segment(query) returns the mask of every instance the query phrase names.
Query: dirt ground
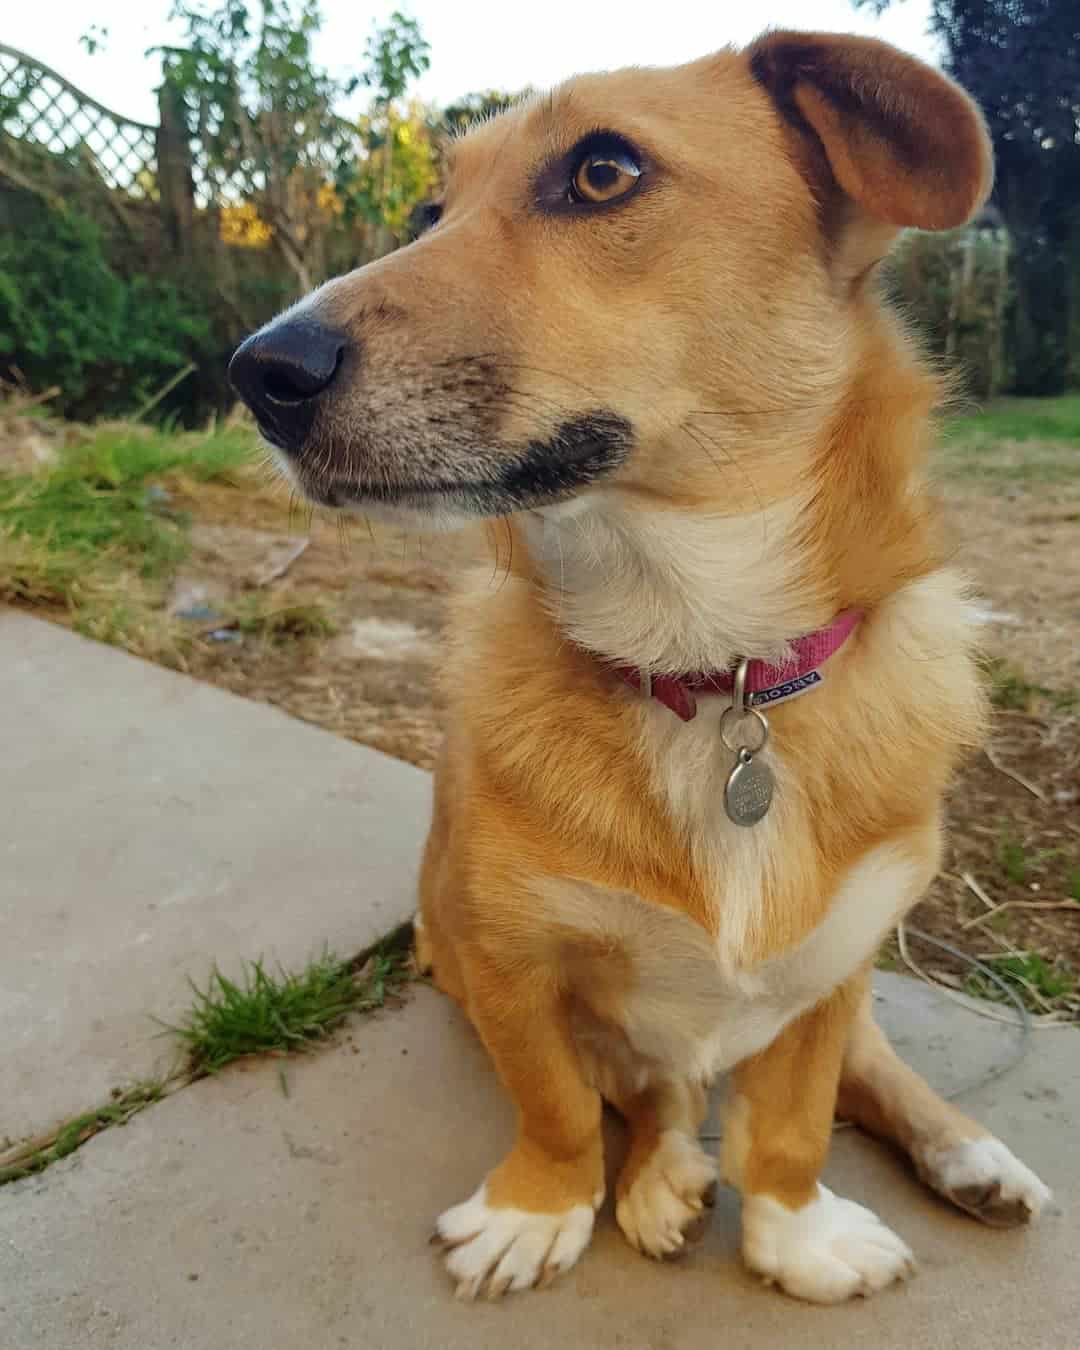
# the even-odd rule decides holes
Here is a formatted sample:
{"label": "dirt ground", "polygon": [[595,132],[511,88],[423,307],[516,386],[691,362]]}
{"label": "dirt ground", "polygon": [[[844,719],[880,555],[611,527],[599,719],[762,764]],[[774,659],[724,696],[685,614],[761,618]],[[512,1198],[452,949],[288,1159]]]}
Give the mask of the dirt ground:
{"label": "dirt ground", "polygon": [[234,598],[244,592],[243,569],[214,548],[200,549],[202,523],[227,529],[242,551],[246,540],[255,559],[267,551],[256,534],[307,538],[307,548],[270,589],[281,607],[312,605],[325,608],[335,631],[328,636],[277,639],[244,635],[240,641],[214,641],[212,621],[187,661],[190,673],[243,695],[276,704],[290,713],[427,769],[433,766],[441,735],[433,678],[446,596],[463,567],[486,557],[483,532],[421,540],[388,532],[375,535],[356,523],[343,530],[336,521],[294,512],[276,495],[250,500],[238,519],[236,490],[200,487],[184,505],[196,519],[193,554],[180,579],[180,587],[204,585],[213,598]]}
{"label": "dirt ground", "polygon": [[[1080,975],[1080,708],[1080,488],[1030,484],[999,492],[954,485],[944,494],[948,518],[957,538],[956,561],[973,576],[987,613],[987,654],[1004,662],[1016,681],[1000,701],[1022,703],[1023,707],[996,707],[989,745],[961,771],[948,802],[949,846],[945,865],[927,897],[910,916],[910,924],[979,957],[1035,954]],[[929,972],[950,982],[969,978],[963,964],[915,942],[911,952]],[[1038,986],[1028,1001],[1034,1010],[1080,1012],[1075,986],[1064,998],[1041,999]]]}
{"label": "dirt ground", "polygon": [[989,649],[1038,685],[1063,693],[1080,692],[1080,486],[1040,485],[1015,486],[996,492],[954,484],[943,492],[947,520],[957,540],[956,560],[975,580],[986,601]]}

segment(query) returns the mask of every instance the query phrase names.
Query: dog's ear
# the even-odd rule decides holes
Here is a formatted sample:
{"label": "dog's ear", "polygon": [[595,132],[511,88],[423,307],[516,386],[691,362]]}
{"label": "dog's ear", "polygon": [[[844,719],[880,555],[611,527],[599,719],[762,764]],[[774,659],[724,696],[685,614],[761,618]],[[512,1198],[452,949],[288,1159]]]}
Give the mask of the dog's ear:
{"label": "dog's ear", "polygon": [[[880,41],[852,36],[776,31],[764,34],[749,50],[752,74],[802,134],[817,139],[833,181],[861,213],[882,224],[931,230],[953,229],[969,220],[986,200],[994,180],[991,142],[978,107],[958,85],[919,61]],[[820,153],[806,156],[807,172],[824,169]]]}

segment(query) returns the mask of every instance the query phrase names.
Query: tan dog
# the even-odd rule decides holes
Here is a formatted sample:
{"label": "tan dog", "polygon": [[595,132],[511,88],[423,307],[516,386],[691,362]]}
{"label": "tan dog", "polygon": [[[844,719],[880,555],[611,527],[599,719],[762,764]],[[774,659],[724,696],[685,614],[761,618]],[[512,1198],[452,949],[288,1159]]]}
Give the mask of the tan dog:
{"label": "tan dog", "polygon": [[[979,113],[958,87],[910,58],[871,40],[773,31],[745,51],[725,50],[689,66],[581,77],[476,129],[453,147],[444,199],[420,241],[320,290],[239,349],[231,373],[298,483],[315,500],[427,528],[513,515],[506,582],[484,579],[457,604],[445,682],[449,714],[417,924],[420,955],[470,1016],[519,1112],[518,1141],[472,1196],[437,1221],[461,1296],[526,1289],[570,1268],[587,1246],[604,1190],[602,1100],[626,1117],[631,1145],[616,1188],[616,1219],[633,1246],[656,1258],[678,1252],[707,1204],[715,1169],[697,1142],[709,1079],[731,1070],[722,1175],[743,1194],[743,1253],[749,1266],[795,1295],[825,1303],[880,1289],[909,1272],[912,1254],[872,1213],[819,1184],[835,1112],[900,1145],[932,1188],[991,1224],[1023,1223],[1045,1204],[1047,1189],[1006,1147],[940,1099],[896,1058],[872,1020],[867,975],[880,939],[921,894],[940,861],[942,793],[960,753],[979,738],[984,710],[971,654],[973,623],[960,580],[944,567],[920,473],[938,383],[878,296],[874,271],[901,226],[947,229],[964,223],[988,196],[992,155]],[[767,725],[732,682],[739,669],[768,705]],[[775,680],[793,671],[810,692],[781,702]],[[764,693],[766,663],[782,668]]]}

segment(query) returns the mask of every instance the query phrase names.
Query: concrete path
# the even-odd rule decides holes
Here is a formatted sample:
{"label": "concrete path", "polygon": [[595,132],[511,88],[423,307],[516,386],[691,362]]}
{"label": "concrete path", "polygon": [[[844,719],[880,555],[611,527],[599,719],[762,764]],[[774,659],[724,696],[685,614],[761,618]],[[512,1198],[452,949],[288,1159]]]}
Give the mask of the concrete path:
{"label": "concrete path", "polygon": [[[480,1048],[456,1011],[434,991],[420,987],[405,1007],[357,1022],[339,1047],[289,1062],[287,1098],[275,1062],[230,1071],[183,1091],[35,1178],[0,1189],[0,1322],[5,1350],[417,1350],[548,1350],[553,1346],[631,1350],[809,1350],[867,1344],[878,1350],[1069,1350],[1080,1344],[1080,1176],[1075,1153],[1080,1122],[1079,1037],[1071,1031],[1043,1032],[1022,1067],[969,1103],[1053,1184],[1067,1211],[1027,1233],[991,1231],[946,1207],[917,1184],[896,1157],[850,1130],[837,1133],[827,1179],[835,1189],[872,1206],[914,1246],[923,1266],[910,1285],[836,1310],[806,1307],[758,1285],[737,1263],[736,1201],[723,1193],[706,1243],[678,1265],[653,1264],[628,1249],[605,1206],[593,1245],[575,1271],[549,1291],[513,1297],[501,1306],[458,1304],[428,1238],[434,1215],[466,1195],[511,1139],[512,1115]],[[976,1073],[1003,1049],[1000,1032],[913,982],[886,976],[884,1012],[940,1084]]]}
{"label": "concrete path", "polygon": [[[554,1346],[628,1350],[807,1350],[865,1343],[879,1350],[1066,1350],[1080,1345],[1080,1167],[1080,1032],[1037,1032],[1024,1062],[1004,1079],[967,1095],[965,1102],[1044,1176],[1064,1208],[1030,1232],[993,1232],[953,1211],[917,1185],[899,1159],[850,1130],[837,1134],[826,1180],[838,1191],[872,1206],[913,1245],[923,1264],[918,1278],[863,1305],[813,1309],[758,1286],[738,1265],[736,1200],[722,1193],[706,1242],[681,1264],[654,1265],[627,1248],[606,1205],[592,1246],[574,1272],[548,1292],[470,1308],[456,1303],[437,1254],[425,1243],[436,1213],[467,1195],[510,1141],[513,1115],[476,1040],[453,1007],[421,985],[403,1007],[354,1021],[333,1047],[286,1062],[287,1096],[277,1060],[236,1067],[179,1092],[37,1176],[0,1189],[0,1344],[4,1350],[533,1350]],[[27,1126],[91,1104],[149,1055],[142,1018],[176,1008],[186,973],[263,950],[299,960],[327,938],[343,951],[361,946],[407,913],[427,807],[427,782],[412,770],[276,714],[15,616],[0,616],[0,742],[6,751],[0,817],[5,823],[0,898],[0,1105]],[[880,1015],[907,1057],[946,1090],[975,1081],[1008,1051],[1012,1034],[909,980],[887,975],[878,982]]]}
{"label": "concrete path", "polygon": [[166,1051],[153,1016],[169,1020],[190,1003],[189,977],[202,983],[215,961],[226,971],[260,955],[300,964],[327,944],[343,956],[360,951],[412,913],[417,859],[429,809],[429,777],[416,769],[245,700],[17,613],[0,610],[0,1138],[19,1139],[106,1099],[112,1087],[149,1072]]}

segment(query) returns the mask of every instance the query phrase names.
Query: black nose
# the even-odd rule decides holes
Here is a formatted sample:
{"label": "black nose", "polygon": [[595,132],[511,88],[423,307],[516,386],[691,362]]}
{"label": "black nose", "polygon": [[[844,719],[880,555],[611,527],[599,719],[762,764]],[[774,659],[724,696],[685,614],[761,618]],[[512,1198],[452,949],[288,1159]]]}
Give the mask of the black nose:
{"label": "black nose", "polygon": [[249,337],[234,353],[229,366],[229,378],[237,392],[254,413],[266,435],[285,450],[298,450],[311,426],[317,400],[332,383],[342,362],[347,344],[341,335],[308,317],[274,322]]}

